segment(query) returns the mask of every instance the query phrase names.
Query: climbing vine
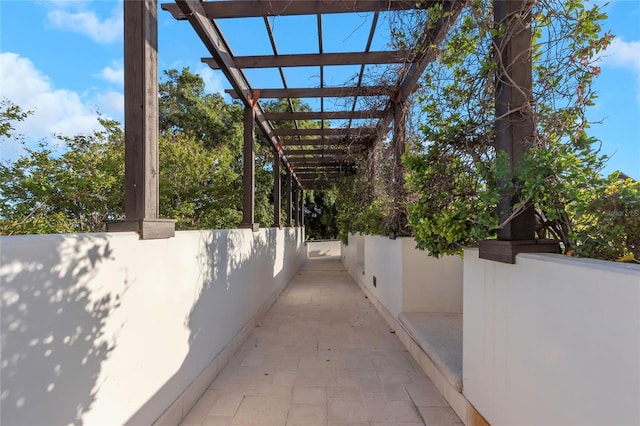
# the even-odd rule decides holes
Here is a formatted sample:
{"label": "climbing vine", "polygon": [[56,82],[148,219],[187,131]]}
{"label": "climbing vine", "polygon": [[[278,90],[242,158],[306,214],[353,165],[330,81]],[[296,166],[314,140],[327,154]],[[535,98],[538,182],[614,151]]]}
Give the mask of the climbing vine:
{"label": "climbing vine", "polygon": [[[499,226],[496,206],[504,187],[499,182],[510,181],[508,189],[516,201],[514,217],[527,205],[534,205],[538,237],[559,239],[566,254],[625,260],[638,259],[639,210],[637,183],[614,175],[607,177],[599,175],[607,159],[600,151],[600,142],[588,135],[589,125],[584,112],[598,98],[591,85],[599,73],[598,58],[614,38],[601,27],[606,16],[600,5],[578,0],[532,0],[523,15],[531,14],[531,51],[533,73],[531,100],[519,113],[532,118],[535,130],[526,155],[516,167],[517,175],[513,180],[506,157],[495,152],[496,81],[508,79],[495,59],[502,54],[497,40],[510,37],[510,29],[494,24],[493,2],[489,0],[471,0],[439,48],[438,57],[427,66],[414,103],[420,110],[407,125],[409,129],[419,129],[419,133],[408,136],[407,153],[403,159],[407,172],[407,197],[410,228],[419,248],[427,249],[431,255],[459,254],[464,247],[476,244],[480,240],[495,237]],[[428,47],[421,43],[422,29],[444,13],[439,7],[396,14],[391,22],[393,48],[405,49],[411,46]],[[375,186],[374,191],[359,190],[349,202],[363,207],[349,218],[360,217],[372,206],[381,205],[381,223],[388,223],[390,215],[389,188],[363,176],[363,181]],[[377,232],[388,233],[388,227],[380,226]],[[366,199],[363,194],[375,193],[374,199]],[[384,176],[384,166],[378,166],[380,176]]]}

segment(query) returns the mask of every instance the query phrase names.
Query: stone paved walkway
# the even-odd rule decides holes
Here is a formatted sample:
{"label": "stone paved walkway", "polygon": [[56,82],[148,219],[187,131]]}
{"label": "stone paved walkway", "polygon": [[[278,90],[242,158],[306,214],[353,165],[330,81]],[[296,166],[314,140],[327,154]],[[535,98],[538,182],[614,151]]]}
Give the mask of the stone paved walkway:
{"label": "stone paved walkway", "polygon": [[345,270],[338,258],[319,258],[308,260],[256,329],[185,418],[181,425],[228,425],[259,426],[320,425],[327,426],[350,425],[394,425],[461,426],[460,420],[390,329]]}

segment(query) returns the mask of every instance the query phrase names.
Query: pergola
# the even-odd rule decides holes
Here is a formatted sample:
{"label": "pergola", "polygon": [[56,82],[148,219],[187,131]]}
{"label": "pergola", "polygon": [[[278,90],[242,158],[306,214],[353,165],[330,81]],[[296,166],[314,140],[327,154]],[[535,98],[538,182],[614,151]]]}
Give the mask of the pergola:
{"label": "pergola", "polygon": [[[177,0],[160,6],[177,20],[187,20],[212,56],[201,60],[224,73],[232,88],[226,92],[244,104],[243,228],[259,229],[254,219],[254,145],[256,132],[273,150],[275,225],[281,226],[281,168],[287,173],[286,226],[303,224],[303,190],[321,189],[333,184],[353,165],[354,157],[372,150],[391,131],[395,175],[403,176],[401,157],[405,150],[404,135],[405,102],[412,95],[427,64],[437,58],[438,48],[468,1],[456,0],[229,0],[223,1]],[[157,0],[124,0],[125,49],[125,207],[126,221],[110,226],[114,230],[122,229],[139,231],[142,238],[160,238],[174,235],[174,222],[158,219],[157,124],[158,116],[157,81]],[[531,83],[530,30],[523,12],[532,1],[496,0],[494,10],[496,24],[513,25],[515,36],[497,42],[502,43],[502,64],[509,79],[497,81],[496,148],[506,152],[515,167],[525,150],[525,140],[533,134],[533,120],[522,116],[521,106],[529,102]],[[371,51],[381,12],[427,9],[437,7],[441,12],[418,32],[417,45],[405,50]],[[492,258],[510,261],[517,252],[550,250],[534,238],[533,207],[512,219],[514,200],[505,196],[499,207],[501,219],[510,218],[500,230],[499,241],[486,244],[483,252]],[[355,12],[373,14],[367,43],[360,52],[325,53],[323,46],[323,15]],[[217,21],[249,17],[263,19],[272,50],[269,54],[258,56],[235,56]],[[269,17],[311,15],[316,17],[318,40],[303,54],[279,54]],[[345,87],[328,87],[324,80],[325,66],[356,65],[360,70],[356,83]],[[317,67],[320,77],[318,87],[288,87],[283,69],[291,67]],[[274,68],[279,71],[283,88],[261,88],[252,86],[244,70]],[[366,85],[365,67],[370,64],[396,64],[397,74],[391,84]],[[264,112],[260,99],[288,99],[289,112]],[[295,111],[293,98],[320,98],[319,107],[312,111]],[[330,98],[342,98],[352,107],[337,111],[325,109],[325,100]],[[376,97],[379,107],[363,109],[357,100],[364,97]],[[318,129],[301,128],[300,120],[316,120]],[[278,127],[281,122],[291,122],[289,126]],[[366,126],[355,125],[364,120],[368,121]],[[526,90],[510,90],[515,86]]]}

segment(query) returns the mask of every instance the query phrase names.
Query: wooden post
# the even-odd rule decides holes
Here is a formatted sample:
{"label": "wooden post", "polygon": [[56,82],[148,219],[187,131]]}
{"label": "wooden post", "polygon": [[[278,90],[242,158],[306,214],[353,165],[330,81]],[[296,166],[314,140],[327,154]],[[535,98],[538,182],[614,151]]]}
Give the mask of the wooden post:
{"label": "wooden post", "polygon": [[274,211],[274,227],[281,228],[281,186],[280,159],[280,155],[278,151],[275,151],[274,154],[273,167],[274,185],[273,189]]}
{"label": "wooden post", "polygon": [[291,170],[287,174],[287,188],[286,211],[286,226],[291,228],[292,224],[292,202],[293,192],[292,179],[293,181]]}
{"label": "wooden post", "polygon": [[293,197],[292,206],[293,210],[292,214],[294,222],[293,226],[298,227],[299,225],[299,213],[298,211],[299,203],[298,199],[299,195],[299,188],[300,187],[296,186],[293,189]]}
{"label": "wooden post", "polygon": [[503,26],[505,35],[496,42],[498,51],[495,56],[497,61],[496,96],[496,117],[495,128],[497,153],[506,155],[510,171],[510,177],[498,183],[502,193],[498,206],[499,222],[498,241],[484,241],[480,243],[480,257],[508,263],[515,263],[515,254],[522,252],[559,252],[558,241],[542,240],[535,240],[535,221],[533,204],[525,206],[521,213],[513,217],[514,209],[519,200],[519,193],[511,188],[520,184],[517,179],[520,164],[528,149],[534,142],[534,121],[531,96],[532,88],[532,67],[531,46],[532,42],[531,23],[531,8],[536,0],[494,0],[494,19],[496,27]]}
{"label": "wooden post", "polygon": [[260,229],[258,224],[254,222],[255,218],[255,155],[254,151],[255,135],[255,109],[251,106],[244,107],[244,135],[243,158],[243,219],[240,228],[249,228],[256,232]]}
{"label": "wooden post", "polygon": [[403,235],[406,233],[407,223],[406,198],[404,189],[406,172],[402,161],[402,157],[405,152],[405,112],[403,103],[396,102],[394,105],[394,129],[393,133],[394,161],[393,186],[394,208],[392,220],[394,231],[390,237],[394,239],[396,235]]}
{"label": "wooden post", "polygon": [[159,179],[158,146],[159,131],[158,124],[158,75],[157,64],[158,60],[157,43],[157,0],[124,0],[124,78],[125,120],[125,220],[108,222],[107,231],[137,231],[142,239],[168,238],[175,236],[175,220],[159,219]]}
{"label": "wooden post", "polygon": [[300,189],[300,193],[299,206],[298,212],[299,218],[298,222],[300,227],[304,227],[304,191],[301,187]]}

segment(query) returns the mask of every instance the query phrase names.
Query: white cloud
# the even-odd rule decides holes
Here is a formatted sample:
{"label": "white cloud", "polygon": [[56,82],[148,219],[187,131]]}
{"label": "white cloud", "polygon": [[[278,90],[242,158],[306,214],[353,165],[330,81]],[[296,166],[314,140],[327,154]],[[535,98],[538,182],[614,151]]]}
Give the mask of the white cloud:
{"label": "white cloud", "polygon": [[[71,30],[88,36],[93,40],[99,43],[111,43],[121,40],[123,35],[123,8],[121,6],[114,9],[111,16],[103,19],[97,15],[95,11],[89,10],[81,10],[71,11],[60,8],[50,10],[47,14],[49,21],[54,27]],[[79,3],[80,7],[85,3]]]}
{"label": "white cloud", "polygon": [[640,78],[640,40],[627,42],[620,38],[615,38],[605,52],[605,63],[616,66],[631,69]]}
{"label": "white cloud", "polygon": [[217,93],[224,94],[223,81],[219,75],[206,64],[199,64],[196,68],[195,73],[201,76],[205,84],[205,93]]}
{"label": "white cloud", "polygon": [[114,113],[116,116],[120,117],[124,115],[124,94],[120,92],[110,90],[106,92],[96,95],[96,99],[98,106],[102,107],[101,111],[102,110]]}
{"label": "white cloud", "polygon": [[115,63],[111,66],[107,66],[100,71],[96,76],[101,78],[108,82],[120,85],[122,86],[124,82],[124,71],[122,63]]}
{"label": "white cloud", "polygon": [[621,38],[615,38],[604,53],[603,58],[604,62],[603,63],[604,66],[613,66],[629,70],[634,73],[636,81],[636,98],[640,104],[640,40],[632,41],[626,41]]}
{"label": "white cloud", "polygon": [[100,110],[109,116],[121,117],[123,107],[122,94],[112,91],[94,93],[90,99],[85,99],[74,91],[63,89],[56,89],[47,75],[38,70],[31,60],[14,53],[4,52],[0,54],[0,95],[8,99],[25,110],[30,110],[34,113],[23,121],[16,124],[16,133],[24,135],[27,140],[37,140],[49,137],[53,134],[69,135],[70,136],[82,133],[88,133],[100,127],[96,110]]}

